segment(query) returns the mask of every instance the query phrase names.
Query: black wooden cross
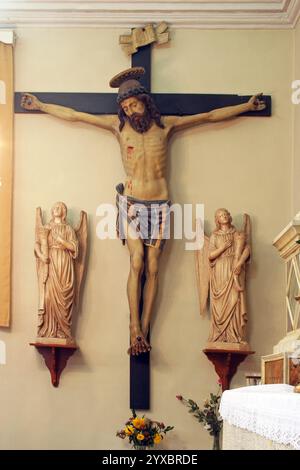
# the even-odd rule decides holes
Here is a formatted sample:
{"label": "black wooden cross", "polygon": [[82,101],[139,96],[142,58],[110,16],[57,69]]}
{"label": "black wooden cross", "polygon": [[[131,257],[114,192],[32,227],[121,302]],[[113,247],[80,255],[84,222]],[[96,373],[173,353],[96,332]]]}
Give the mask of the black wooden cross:
{"label": "black wooden cross", "polygon": [[[211,94],[168,94],[157,93],[152,95],[162,115],[178,115],[180,116],[200,113],[227,106],[237,105],[248,101],[251,95],[247,96]],[[69,107],[74,108],[79,111],[94,114],[117,114],[117,93],[40,93],[30,92],[35,95],[42,101]],[[137,410],[146,410],[150,409],[150,353],[144,353],[139,356],[130,356],[130,408]],[[151,45],[140,48],[138,52],[132,56],[132,67],[137,66],[143,66],[147,72],[139,80],[150,93],[151,89]],[[244,115],[255,116],[271,116],[271,96],[263,96],[266,106],[263,111],[244,113]],[[22,93],[15,93],[15,113],[24,113],[29,112],[20,107],[21,97]],[[141,299],[140,312],[142,311],[142,301]]]}

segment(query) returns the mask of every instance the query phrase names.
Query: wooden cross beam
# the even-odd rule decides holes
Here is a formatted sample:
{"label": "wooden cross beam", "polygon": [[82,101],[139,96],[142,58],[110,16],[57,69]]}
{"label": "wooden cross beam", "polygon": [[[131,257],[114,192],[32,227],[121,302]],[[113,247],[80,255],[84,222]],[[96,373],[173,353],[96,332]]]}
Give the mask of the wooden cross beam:
{"label": "wooden cross beam", "polygon": [[[180,94],[155,93],[151,94],[162,115],[176,115],[180,116],[200,113],[227,106],[237,105],[248,101],[251,95],[241,96],[232,94],[228,95],[212,94],[188,94],[184,93]],[[29,92],[35,95],[42,101],[69,107],[74,108],[78,111],[94,114],[117,114],[117,93],[41,93]],[[130,356],[130,408],[137,410],[146,410],[150,409],[150,353],[144,353],[138,356]],[[139,49],[137,53],[132,56],[132,67],[137,66],[141,66],[145,68],[146,73],[139,80],[150,93],[151,91],[151,45],[147,45]],[[263,96],[267,108],[258,112],[244,113],[244,115],[263,117],[262,116],[271,116],[271,96]],[[22,93],[15,93],[15,113],[26,113],[28,112],[20,106],[21,97]],[[142,300],[141,298],[140,311],[140,315],[142,311]]]}
{"label": "wooden cross beam", "polygon": [[[200,113],[227,106],[237,105],[248,101],[251,95],[242,96],[233,94],[188,94],[184,93],[180,94],[168,93],[151,93],[152,96],[162,115],[176,115],[180,116]],[[42,101],[74,108],[78,111],[93,114],[117,114],[117,110],[116,93],[49,93],[31,92],[35,95]],[[151,45],[140,48],[137,53],[132,56],[132,67],[137,66],[143,66],[146,71],[145,75],[138,79],[150,93],[151,91]],[[243,115],[263,117],[262,116],[271,116],[271,96],[263,96],[266,103],[266,108],[261,111],[244,113]],[[20,106],[20,102],[22,93],[15,93],[15,113],[29,113]],[[30,111],[30,113],[40,113],[40,111]]]}

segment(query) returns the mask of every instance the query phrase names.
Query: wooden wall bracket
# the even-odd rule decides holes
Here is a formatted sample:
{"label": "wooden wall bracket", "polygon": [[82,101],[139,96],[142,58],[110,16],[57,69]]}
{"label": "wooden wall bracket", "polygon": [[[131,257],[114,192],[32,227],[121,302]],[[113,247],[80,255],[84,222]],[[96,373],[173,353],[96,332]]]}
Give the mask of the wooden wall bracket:
{"label": "wooden wall bracket", "polygon": [[231,380],[235,374],[239,365],[245,360],[247,356],[255,353],[255,351],[226,350],[220,349],[204,349],[203,351],[206,355],[209,360],[213,363],[216,372],[220,380],[222,388],[222,392],[229,389]]}
{"label": "wooden wall bracket", "polygon": [[54,387],[58,387],[60,378],[62,372],[66,366],[68,360],[78,348],[76,345],[62,345],[49,343],[49,344],[40,343],[36,342],[37,343],[30,343],[31,346],[34,346],[43,357],[46,365],[50,372],[51,378],[51,382]]}

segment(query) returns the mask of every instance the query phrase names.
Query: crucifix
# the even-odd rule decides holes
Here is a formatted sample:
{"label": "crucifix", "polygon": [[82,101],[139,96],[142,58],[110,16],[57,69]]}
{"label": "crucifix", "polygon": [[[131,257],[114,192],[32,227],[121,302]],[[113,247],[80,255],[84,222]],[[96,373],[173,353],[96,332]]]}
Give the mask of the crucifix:
{"label": "crucifix", "polygon": [[[269,116],[271,111],[271,97],[265,97],[263,102],[260,95],[253,96],[184,94],[150,94],[151,58],[151,44],[143,47],[132,57],[132,68],[120,73],[110,81],[111,86],[120,88],[118,94],[110,93],[95,94],[91,93],[38,93],[36,98],[33,94],[16,94],[16,112],[34,111],[47,113],[60,118],[72,121],[78,120],[104,128],[112,132],[119,140],[126,177],[125,185],[117,185],[117,200],[119,212],[119,230],[122,225],[130,254],[130,271],[127,288],[131,323],[130,334],[130,408],[146,410],[150,408],[150,353],[149,330],[153,304],[156,292],[159,256],[164,242],[162,230],[163,222],[163,214],[167,212],[169,204],[167,183],[165,177],[166,153],[169,137],[175,132],[207,122],[217,122],[243,114]],[[149,229],[149,216],[153,217],[153,205],[160,210],[154,232],[148,233],[146,237],[141,236],[140,228],[144,223]],[[133,219],[138,222],[139,233],[132,234],[132,210],[134,208]],[[142,215],[137,215],[140,203],[143,207]]]}

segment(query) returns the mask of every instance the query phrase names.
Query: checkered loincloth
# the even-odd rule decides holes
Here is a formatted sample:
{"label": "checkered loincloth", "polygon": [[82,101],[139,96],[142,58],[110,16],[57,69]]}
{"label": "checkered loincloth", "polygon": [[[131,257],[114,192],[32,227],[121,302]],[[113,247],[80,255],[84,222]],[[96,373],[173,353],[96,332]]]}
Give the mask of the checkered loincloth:
{"label": "checkered loincloth", "polygon": [[123,196],[124,187],[121,183],[116,188],[117,192],[116,201],[118,211],[116,224],[117,234],[124,245],[127,232],[126,227],[130,226],[131,234],[133,230],[134,235],[142,240],[144,245],[162,249],[167,238],[169,238],[170,216],[170,206],[171,204],[169,200],[158,200],[154,201],[140,200],[130,196]]}

